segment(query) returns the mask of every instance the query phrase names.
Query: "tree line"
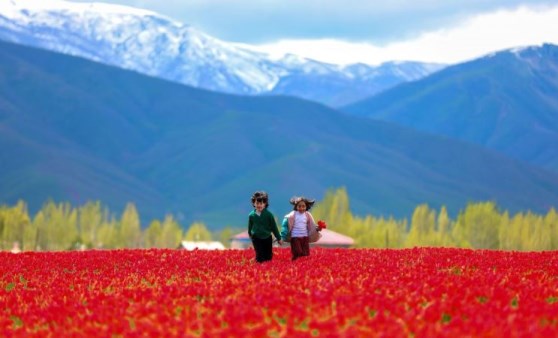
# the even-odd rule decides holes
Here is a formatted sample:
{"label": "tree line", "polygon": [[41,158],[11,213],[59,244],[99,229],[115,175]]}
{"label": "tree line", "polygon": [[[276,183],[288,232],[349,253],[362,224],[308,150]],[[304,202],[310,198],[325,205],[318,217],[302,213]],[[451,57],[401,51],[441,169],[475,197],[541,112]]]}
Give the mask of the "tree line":
{"label": "tree line", "polygon": [[[501,211],[495,203],[490,201],[470,203],[453,220],[443,205],[438,211],[425,204],[418,205],[414,210],[410,220],[390,217],[361,216],[353,215],[350,210],[349,197],[345,188],[327,191],[322,201],[318,201],[312,210],[315,220],[322,219],[326,221],[329,229],[354,238],[356,248],[403,248],[421,246],[534,251],[558,249],[558,215],[553,207],[544,216],[531,212],[520,212],[512,215],[507,211]],[[182,240],[197,241],[219,240],[227,247],[233,235],[245,229],[243,225],[239,228],[226,227],[213,233],[201,222],[195,222],[185,230],[171,214],[160,220],[152,220],[146,228],[142,230],[139,214],[133,203],[128,203],[119,218],[114,215],[98,201],[74,207],[68,203],[47,202],[34,216],[30,218],[25,201],[19,201],[15,206],[0,205],[0,250],[9,250],[16,241],[23,250],[68,250],[84,248],[106,249],[123,248],[176,248]]]}
{"label": "tree line", "polygon": [[23,250],[44,251],[53,250],[102,249],[129,248],[177,248],[182,240],[201,241],[208,241],[217,238],[226,243],[234,230],[228,227],[217,233],[211,233],[203,223],[199,222],[194,223],[185,231],[172,215],[168,215],[162,220],[153,220],[145,229],[141,228],[140,218],[134,203],[128,203],[121,216],[117,217],[99,202],[88,202],[81,206],[75,208],[68,203],[56,203],[49,200],[31,219],[25,201],[20,201],[14,206],[0,205],[0,250],[10,250],[16,241]]}
{"label": "tree line", "polygon": [[315,219],[323,219],[327,221],[329,229],[353,237],[358,248],[406,248],[420,246],[505,250],[531,251],[558,250],[558,214],[553,207],[544,215],[529,212],[519,212],[512,215],[507,211],[500,211],[495,201],[469,203],[458,214],[455,220],[448,215],[447,207],[442,206],[438,211],[425,204],[418,205],[414,210],[410,220],[370,216],[361,217],[353,215],[350,211],[348,194],[344,188],[326,192],[323,200],[312,209]]}

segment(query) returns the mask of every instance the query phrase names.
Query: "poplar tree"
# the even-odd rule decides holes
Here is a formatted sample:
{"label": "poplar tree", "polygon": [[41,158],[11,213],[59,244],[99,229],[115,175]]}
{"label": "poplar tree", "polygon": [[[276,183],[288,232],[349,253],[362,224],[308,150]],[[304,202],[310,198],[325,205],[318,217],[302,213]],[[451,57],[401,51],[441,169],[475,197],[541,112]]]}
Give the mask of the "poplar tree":
{"label": "poplar tree", "polygon": [[451,220],[448,214],[446,206],[442,206],[438,214],[437,221],[437,230],[439,239],[438,244],[443,247],[448,247],[455,246],[451,236],[451,226],[452,228]]}
{"label": "poplar tree", "polygon": [[513,249],[513,230],[510,218],[507,211],[502,215],[499,227],[499,249],[509,250]]}
{"label": "poplar tree", "polygon": [[331,230],[340,232],[341,233],[350,236],[349,231],[352,224],[352,215],[349,206],[349,198],[346,189],[343,187],[336,190],[328,190],[325,195],[323,200],[315,204],[316,205],[311,211],[316,221],[320,219],[325,220]]}
{"label": "poplar tree", "polygon": [[191,224],[184,237],[186,241],[211,241],[212,237],[211,233],[207,228],[204,223],[198,222],[193,222],[195,223]]}
{"label": "poplar tree", "polygon": [[434,239],[435,235],[434,231],[436,216],[435,211],[429,208],[427,204],[421,204],[415,208],[412,216],[409,234],[405,243],[405,247],[422,246],[432,246],[434,243]]}
{"label": "poplar tree", "polygon": [[162,232],[161,223],[159,220],[153,220],[147,228],[145,229],[144,234],[144,247],[147,248],[161,248],[160,244],[160,240]]}
{"label": "poplar tree", "polygon": [[119,238],[119,230],[117,222],[113,216],[109,219],[104,220],[99,229],[97,236],[97,242],[95,245],[96,248],[102,248],[106,249],[121,248],[122,244]]}
{"label": "poplar tree", "polygon": [[106,215],[103,211],[100,201],[93,202],[89,200],[85,205],[81,206],[78,210],[78,232],[81,242],[89,248],[93,248],[97,240],[97,234]]}
{"label": "poplar tree", "polygon": [[[161,235],[159,239],[158,247],[169,248],[177,248],[181,241],[183,236],[183,232],[180,226],[174,219],[172,215],[167,215],[164,220],[162,224],[162,228]],[[209,235],[209,239],[203,239],[206,240],[211,240],[211,235]],[[206,238],[205,234],[201,236],[205,236],[203,237]]]}
{"label": "poplar tree", "polygon": [[558,214],[554,208],[551,208],[545,216],[543,221],[544,225],[545,226],[549,228],[550,236],[550,250],[557,250],[558,248]]}
{"label": "poplar tree", "polygon": [[127,203],[124,211],[121,217],[119,231],[119,241],[118,246],[125,248],[137,248],[141,246],[141,228],[139,215],[135,206],[133,203]]}
{"label": "poplar tree", "polygon": [[499,233],[500,215],[494,202],[486,202],[482,203],[469,203],[464,212],[459,213],[454,233],[454,238],[459,240],[461,243],[476,249],[497,249],[499,246]]}
{"label": "poplar tree", "polygon": [[366,242],[363,247],[384,248],[399,248],[404,246],[406,222],[404,221],[397,221],[391,217],[388,219],[382,218],[376,218],[369,216],[365,219],[369,219],[371,224],[370,228],[371,236],[369,236],[370,240]]}
{"label": "poplar tree", "polygon": [[4,233],[6,228],[7,210],[7,207],[1,204],[0,209],[0,250],[4,250],[7,249],[6,246],[5,237]]}
{"label": "poplar tree", "polygon": [[536,215],[530,212],[527,213],[526,220],[529,225],[530,231],[529,235],[526,239],[526,249],[530,251],[539,250],[549,250],[551,246],[551,235],[549,227],[545,227],[543,219],[540,215]]}
{"label": "poplar tree", "polygon": [[31,223],[28,215],[27,204],[21,200],[13,207],[4,209],[2,220],[2,237],[3,247],[6,249],[11,249],[15,241],[17,242],[22,250],[26,244],[25,241],[25,229],[30,226]]}
{"label": "poplar tree", "polygon": [[226,248],[230,248],[231,240],[232,237],[239,231],[235,231],[231,226],[226,226],[220,231],[219,232],[218,236],[219,240]]}
{"label": "poplar tree", "polygon": [[506,250],[525,250],[524,244],[522,238],[524,230],[524,215],[521,213],[516,213],[511,219],[507,231],[503,229],[505,241],[505,243],[499,247]]}

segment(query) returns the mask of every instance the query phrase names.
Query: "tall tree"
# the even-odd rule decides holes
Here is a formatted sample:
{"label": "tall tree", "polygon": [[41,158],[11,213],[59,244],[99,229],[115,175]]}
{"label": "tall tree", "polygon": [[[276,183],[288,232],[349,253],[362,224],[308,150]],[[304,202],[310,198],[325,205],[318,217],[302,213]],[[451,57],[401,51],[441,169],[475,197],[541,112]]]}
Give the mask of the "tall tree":
{"label": "tall tree", "polygon": [[469,203],[464,211],[459,214],[457,219],[454,238],[459,238],[473,248],[481,249],[497,249],[499,246],[499,235],[500,215],[494,202],[486,202],[482,203]]}
{"label": "tall tree", "polygon": [[141,228],[139,215],[135,206],[133,203],[127,203],[127,204],[121,218],[120,223],[119,235],[120,243],[121,247],[130,248],[137,248],[141,246]]}
{"label": "tall tree", "polygon": [[93,202],[89,200],[85,205],[81,206],[78,210],[78,227],[79,237],[84,245],[89,248],[93,248],[97,240],[97,233],[99,230],[103,221],[105,215],[103,212],[102,207],[100,201]]}
{"label": "tall tree", "polygon": [[550,237],[551,241],[550,246],[550,250],[557,250],[558,248],[558,214],[554,208],[551,208],[544,218],[544,226],[549,228],[550,230]]}
{"label": "tall tree", "polygon": [[147,248],[160,248],[160,240],[162,232],[161,223],[159,220],[153,220],[147,228],[145,229],[144,234],[144,247]]}
{"label": "tall tree", "polygon": [[231,226],[227,226],[220,231],[219,230],[218,236],[219,240],[226,248],[230,248],[231,239],[236,233],[242,231],[240,230],[234,230]]}
{"label": "tall tree", "polygon": [[[177,248],[181,241],[183,236],[182,228],[180,226],[175,220],[172,215],[167,215],[164,220],[162,224],[162,228],[161,235],[159,241],[159,247],[170,248]],[[211,235],[209,235],[209,239],[203,239],[206,240],[211,240]]]}
{"label": "tall tree", "polygon": [[121,248],[123,247],[119,237],[119,231],[118,222],[112,216],[109,221],[109,219],[104,220],[99,229],[97,236],[97,241],[95,245],[96,248],[102,248],[106,249]]}
{"label": "tall tree", "polygon": [[192,241],[211,241],[212,237],[211,233],[207,228],[204,223],[198,222],[194,222],[196,223],[191,224],[189,228],[186,232],[185,237],[184,235],[185,240]]}
{"label": "tall tree", "polygon": [[437,223],[437,231],[439,235],[439,245],[445,247],[449,247],[454,245],[453,241],[451,237],[451,226],[452,228],[451,220],[448,214],[446,206],[442,206],[438,214]]}
{"label": "tall tree", "polygon": [[513,248],[514,243],[513,242],[513,234],[511,222],[509,215],[509,212],[505,211],[502,215],[499,227],[499,249],[509,250]]}
{"label": "tall tree", "polygon": [[7,244],[5,240],[5,235],[7,216],[8,210],[7,206],[3,205],[0,205],[0,250],[4,250],[7,249]]}
{"label": "tall tree", "polygon": [[528,212],[526,218],[530,228],[530,234],[526,243],[527,245],[527,250],[531,251],[538,250],[550,250],[551,246],[551,231],[550,227],[546,227],[542,216],[538,215]]}
{"label": "tall tree", "polygon": [[10,249],[16,241],[21,249],[25,244],[25,229],[30,226],[31,223],[28,215],[27,204],[21,200],[13,207],[4,209],[2,219],[2,242],[5,249]]}
{"label": "tall tree", "polygon": [[[510,219],[508,228],[502,228],[501,231],[502,235],[499,237],[504,238],[505,242],[500,245],[500,249],[511,250],[525,250],[523,236],[524,232],[524,225],[526,225],[524,220],[525,216],[521,213],[517,213]],[[529,231],[526,227],[525,230]]]}
{"label": "tall tree", "polygon": [[435,211],[429,208],[427,204],[422,204],[415,208],[412,217],[410,231],[406,243],[406,247],[421,246],[429,246],[433,245],[435,241],[434,239],[435,235],[434,231],[435,225],[436,215]]}
{"label": "tall tree", "polygon": [[316,207],[311,210],[315,220],[322,219],[326,221],[330,229],[348,235],[347,231],[350,227],[352,223],[352,216],[349,205],[349,198],[346,189],[343,187],[336,190],[331,190],[327,191],[322,202],[316,203]]}
{"label": "tall tree", "polygon": [[37,250],[66,250],[71,248],[77,237],[77,213],[68,202],[56,204],[54,201],[50,200],[41,209],[36,216],[33,223],[36,229],[35,244]]}

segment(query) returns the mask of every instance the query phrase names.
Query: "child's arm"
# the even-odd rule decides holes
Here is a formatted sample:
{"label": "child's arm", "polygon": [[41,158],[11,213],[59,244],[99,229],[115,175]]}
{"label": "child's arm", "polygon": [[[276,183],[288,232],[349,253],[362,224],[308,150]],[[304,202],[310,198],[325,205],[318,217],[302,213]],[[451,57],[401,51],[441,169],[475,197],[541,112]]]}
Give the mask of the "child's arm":
{"label": "child's arm", "polygon": [[251,233],[253,225],[252,222],[252,217],[249,216],[248,223],[248,234],[249,238],[252,238],[252,234]]}
{"label": "child's arm", "polygon": [[280,235],[278,229],[275,219],[273,215],[272,214],[270,218],[271,220],[271,229],[276,239],[281,242],[281,240],[282,240]]}
{"label": "child's arm", "polygon": [[284,217],[282,222],[280,235],[281,235],[282,240],[285,241],[287,237],[289,231],[288,226],[288,218],[286,217]]}

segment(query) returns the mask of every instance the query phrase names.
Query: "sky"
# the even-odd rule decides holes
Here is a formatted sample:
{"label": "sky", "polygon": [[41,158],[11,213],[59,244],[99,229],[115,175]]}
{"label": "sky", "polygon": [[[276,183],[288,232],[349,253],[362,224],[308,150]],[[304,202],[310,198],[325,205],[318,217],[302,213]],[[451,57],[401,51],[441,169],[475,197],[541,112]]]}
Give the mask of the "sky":
{"label": "sky", "polygon": [[[220,40],[236,43],[280,57],[286,53],[290,53],[325,62],[340,64],[358,63],[377,64],[388,61],[415,61],[451,64],[466,61],[500,50],[549,43],[558,44],[558,0],[287,0],[103,0],[99,2],[119,4],[151,10],[193,27]],[[90,2],[93,0],[70,0],[74,2]]]}

